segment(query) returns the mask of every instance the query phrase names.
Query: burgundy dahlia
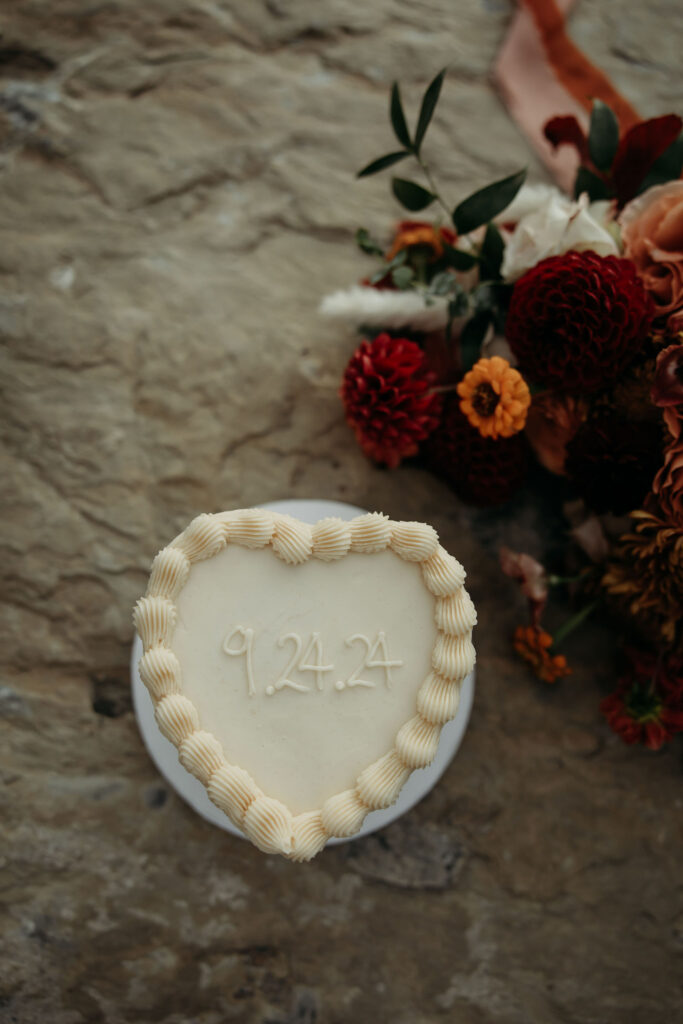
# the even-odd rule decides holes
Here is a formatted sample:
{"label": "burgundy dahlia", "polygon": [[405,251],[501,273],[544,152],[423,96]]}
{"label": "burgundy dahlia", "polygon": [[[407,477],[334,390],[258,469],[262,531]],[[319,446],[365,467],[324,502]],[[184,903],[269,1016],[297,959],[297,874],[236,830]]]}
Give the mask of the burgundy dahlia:
{"label": "burgundy dahlia", "polygon": [[354,428],[358,442],[367,456],[394,469],[404,457],[416,455],[419,445],[437,425],[442,404],[440,396],[432,391],[437,377],[428,369],[425,355],[415,342],[383,333],[370,342],[364,341],[353,355],[345,371],[341,391],[347,422]]}
{"label": "burgundy dahlia", "polygon": [[650,421],[625,420],[612,414],[585,422],[566,446],[565,471],[591,510],[600,513],[609,512],[623,514],[640,507],[646,495],[651,489],[654,478],[663,460],[663,438],[660,426]]}
{"label": "burgundy dahlia", "polygon": [[568,253],[542,260],[519,279],[514,287],[506,322],[506,337],[519,363],[519,370],[534,382],[562,392],[585,392],[597,390],[614,380],[639,351],[647,335],[654,313],[654,307],[639,278],[631,261],[611,256],[603,257],[589,251]]}
{"label": "burgundy dahlia", "polygon": [[431,436],[425,447],[425,452],[430,468],[447,482],[463,501],[478,506],[493,506],[505,503],[522,484],[527,471],[527,444],[523,433],[495,440],[483,437],[476,428],[471,426],[456,401],[449,401],[440,424]]}

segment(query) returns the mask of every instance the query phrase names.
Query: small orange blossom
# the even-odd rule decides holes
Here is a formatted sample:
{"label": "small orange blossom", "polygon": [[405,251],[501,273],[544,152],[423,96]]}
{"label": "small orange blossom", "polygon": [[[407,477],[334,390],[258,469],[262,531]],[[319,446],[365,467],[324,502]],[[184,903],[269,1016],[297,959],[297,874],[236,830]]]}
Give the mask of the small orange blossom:
{"label": "small orange blossom", "polygon": [[499,356],[480,359],[457,386],[457,392],[460,397],[460,408],[470,423],[484,437],[495,439],[512,436],[523,429],[531,400],[530,391],[524,379],[518,371],[511,367],[507,360]]}
{"label": "small orange blossom", "polygon": [[518,626],[514,632],[513,643],[516,652],[531,665],[536,675],[545,682],[553,683],[558,679],[571,674],[571,670],[568,665],[564,655],[551,655],[550,650],[554,641],[551,635],[537,626]]}
{"label": "small orange blossom", "polygon": [[451,245],[455,242],[457,236],[450,229],[442,227],[436,228],[427,222],[413,221],[403,221],[398,224],[396,233],[391,247],[385,257],[390,262],[401,250],[420,245],[426,246],[432,250],[432,258],[436,259],[443,255],[443,246],[444,242]]}

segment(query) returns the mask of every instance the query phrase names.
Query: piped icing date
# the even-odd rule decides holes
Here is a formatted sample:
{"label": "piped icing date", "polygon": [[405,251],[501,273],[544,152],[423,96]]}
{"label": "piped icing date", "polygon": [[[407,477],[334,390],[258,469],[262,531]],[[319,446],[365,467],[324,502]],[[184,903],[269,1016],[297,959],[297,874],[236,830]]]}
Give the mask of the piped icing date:
{"label": "piped icing date", "polygon": [[[285,690],[301,693],[310,693],[314,686],[306,685],[302,678],[306,673],[315,683],[315,689],[322,691],[325,687],[325,676],[334,672],[335,667],[333,663],[326,664],[323,651],[323,642],[319,632],[312,632],[304,650],[304,638],[297,633],[291,632],[278,637],[277,647],[290,645],[292,649],[289,660],[276,680],[263,688],[266,696],[271,697]],[[393,680],[391,670],[403,666],[403,659],[389,657],[385,632],[380,630],[373,641],[363,633],[356,633],[346,638],[344,644],[349,648],[361,644],[365,649],[361,660],[349,675],[334,682],[334,689],[339,692],[359,687],[364,688],[376,688],[376,680],[362,677],[377,669],[383,670],[385,687],[391,689]],[[231,657],[243,657],[248,697],[255,697],[259,691],[254,672],[254,645],[256,637],[255,629],[237,624],[225,637],[222,646],[223,652]]]}

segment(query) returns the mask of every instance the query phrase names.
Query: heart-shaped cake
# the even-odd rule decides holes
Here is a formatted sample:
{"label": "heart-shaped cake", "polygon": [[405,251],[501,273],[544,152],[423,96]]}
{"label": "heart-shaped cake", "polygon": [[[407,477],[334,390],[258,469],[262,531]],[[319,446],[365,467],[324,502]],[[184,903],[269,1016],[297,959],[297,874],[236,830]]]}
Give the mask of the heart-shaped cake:
{"label": "heart-shaped cake", "polygon": [[442,725],[456,714],[460,684],[473,667],[475,655],[470,636],[477,614],[463,585],[466,572],[440,545],[435,529],[423,523],[394,521],[376,512],[347,521],[329,517],[312,526],[286,515],[259,508],[198,516],[154,561],[146,595],[136,605],[134,620],[144,646],[139,672],[153,699],[159,730],[178,748],[181,764],[204,784],[212,801],[263,851],[309,861],[331,837],[355,835],[369,811],[391,805],[412,771],[430,763],[436,752]]}

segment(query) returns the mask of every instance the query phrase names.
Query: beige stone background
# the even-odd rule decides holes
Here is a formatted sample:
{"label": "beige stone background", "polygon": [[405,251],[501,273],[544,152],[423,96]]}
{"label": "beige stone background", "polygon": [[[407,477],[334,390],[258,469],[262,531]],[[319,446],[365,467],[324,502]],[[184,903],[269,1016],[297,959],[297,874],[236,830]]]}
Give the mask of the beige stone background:
{"label": "beige stone background", "polygon": [[[490,67],[511,15],[505,0],[145,0],[20,0],[0,6],[2,441],[2,685],[0,689],[2,794],[0,1012],[1,1022],[148,1024],[345,1024],[349,1022],[495,1024],[669,1024],[681,1014],[683,937],[680,748],[654,755],[624,747],[602,723],[596,706],[612,675],[610,644],[597,625],[568,647],[575,674],[551,692],[535,685],[510,655],[509,637],[523,607],[496,570],[497,541],[541,550],[539,535],[562,540],[546,509],[522,501],[504,513],[472,514],[419,468],[382,473],[362,459],[343,420],[336,389],[354,337],[318,319],[320,295],[359,276],[362,263],[351,241],[357,225],[385,231],[396,214],[385,176],[355,184],[354,170],[391,146],[386,114],[389,83],[400,76],[411,111],[428,79],[445,64],[451,70],[426,148],[446,193],[456,201],[476,186],[529,162],[532,179],[544,176],[490,85]],[[472,723],[461,751],[435,792],[401,822],[375,838],[328,851],[306,867],[267,857],[201,822],[166,788],[143,750],[129,698],[130,613],[155,551],[197,512],[307,495],[335,498],[434,523],[467,567],[480,612],[478,689]],[[683,14],[678,0],[581,0],[571,21],[573,36],[645,115],[679,109]]]}

